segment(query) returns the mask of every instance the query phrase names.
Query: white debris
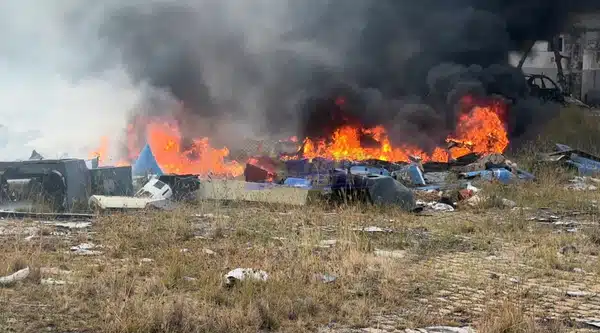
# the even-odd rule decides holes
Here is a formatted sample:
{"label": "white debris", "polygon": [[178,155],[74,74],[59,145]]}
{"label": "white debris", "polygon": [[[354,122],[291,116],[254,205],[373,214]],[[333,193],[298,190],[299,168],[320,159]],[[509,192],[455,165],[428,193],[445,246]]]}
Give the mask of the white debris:
{"label": "white debris", "polygon": [[43,224],[57,227],[61,228],[72,229],[84,229],[88,228],[92,226],[92,222],[68,222],[48,221],[36,221]]}
{"label": "white debris", "polygon": [[216,253],[214,251],[207,248],[204,248],[203,251],[205,254],[210,255],[215,255]]}
{"label": "white debris", "polygon": [[207,213],[203,214],[199,214],[193,215],[196,217],[208,219],[213,219],[217,218],[224,219],[229,219],[230,217],[231,216],[223,215],[217,215],[210,213]]}
{"label": "white debris", "polygon": [[198,281],[197,280],[197,279],[193,277],[185,276],[184,275],[183,279],[188,282]]}
{"label": "white debris", "polygon": [[29,276],[30,272],[30,268],[26,266],[26,268],[20,270],[10,275],[2,277],[0,277],[0,285],[9,285],[16,282],[21,281],[25,279]]}
{"label": "white debris", "polygon": [[67,283],[66,281],[53,279],[54,278],[46,278],[48,279],[43,279],[39,282],[42,284],[49,285],[66,285]]}
{"label": "white debris", "polygon": [[417,200],[416,204],[422,207],[427,210],[433,211],[444,212],[451,212],[455,210],[451,205],[434,201],[430,202],[420,201],[422,200]]}
{"label": "white debris", "polygon": [[435,203],[434,205],[430,206],[431,209],[435,211],[448,212],[452,212],[456,209],[450,205],[443,203]]}
{"label": "white debris", "polygon": [[398,259],[403,258],[406,256],[406,251],[400,250],[389,251],[385,250],[381,250],[375,249],[374,254],[375,256]]}
{"label": "white debris", "polygon": [[149,258],[142,258],[140,261],[143,263],[150,263],[154,261],[153,259]]}
{"label": "white debris", "polygon": [[30,241],[38,237],[37,235],[31,235],[24,238],[25,241]]}
{"label": "white debris", "polygon": [[315,279],[324,283],[331,283],[336,281],[337,279],[337,277],[327,274],[315,274]]}
{"label": "white debris", "polygon": [[181,253],[185,253],[189,252],[189,249],[185,248],[181,249],[180,250]]}
{"label": "white debris", "polygon": [[502,201],[503,206],[509,208],[513,208],[517,206],[516,202],[513,201],[508,199],[503,198],[501,201]]}
{"label": "white debris", "polygon": [[83,243],[76,246],[71,247],[71,252],[78,255],[89,255],[87,256],[99,255],[103,253],[100,251],[92,250],[94,249],[98,247],[98,246],[92,243]]}
{"label": "white debris", "polygon": [[595,296],[595,294],[589,292],[581,291],[567,291],[566,294],[567,296],[574,297],[582,297]]}
{"label": "white debris", "polygon": [[391,229],[387,228],[382,228],[374,226],[368,226],[370,227],[357,228],[351,229],[354,231],[371,232],[369,233],[383,232],[388,233],[393,232]]}
{"label": "white debris", "polygon": [[598,187],[594,185],[588,184],[591,182],[598,184],[600,183],[600,179],[598,179],[590,177],[575,177],[569,181],[571,184],[566,185],[565,188],[570,190],[583,191],[593,191],[598,189]]}
{"label": "white debris", "polygon": [[595,328],[600,329],[600,319],[596,318],[592,318],[592,319],[581,321],[584,323]]}
{"label": "white debris", "polygon": [[476,193],[480,191],[480,189],[474,186],[469,182],[470,183],[467,183],[466,189],[473,192],[474,193]]}
{"label": "white debris", "polygon": [[237,281],[251,280],[252,281],[267,281],[269,275],[265,271],[248,268],[237,268],[225,274],[225,284],[229,286],[229,285],[233,285]]}
{"label": "white debris", "polygon": [[319,242],[319,246],[328,248],[336,245],[337,244],[337,240],[333,239],[329,240],[323,240]]}
{"label": "white debris", "polygon": [[441,326],[437,326],[435,327],[430,327],[426,328],[428,332],[433,333],[473,333],[475,332],[472,328],[468,327],[455,327]]}

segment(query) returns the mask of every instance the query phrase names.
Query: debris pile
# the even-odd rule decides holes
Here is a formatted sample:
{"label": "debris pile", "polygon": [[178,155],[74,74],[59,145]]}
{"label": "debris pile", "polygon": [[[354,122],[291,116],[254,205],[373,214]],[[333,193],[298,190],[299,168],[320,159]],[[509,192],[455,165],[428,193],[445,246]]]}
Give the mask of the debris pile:
{"label": "debris pile", "polygon": [[[418,156],[410,156],[409,162],[393,162],[375,159],[353,161],[321,158],[290,158],[288,150],[274,154],[248,157],[243,174],[233,178],[215,178],[191,174],[164,174],[156,161],[150,147],[146,146],[133,166],[97,167],[97,162],[76,159],[46,160],[34,150],[31,160],[16,162],[0,162],[0,211],[4,214],[19,214],[43,200],[53,212],[67,212],[79,209],[98,211],[141,209],[154,209],[169,210],[175,208],[179,202],[203,200],[244,201],[294,205],[304,205],[313,200],[324,200],[334,203],[362,202],[377,205],[393,205],[408,211],[453,212],[461,202],[469,206],[478,206],[487,199],[477,186],[482,182],[497,182],[503,184],[512,184],[536,180],[534,175],[524,170],[500,153],[487,153],[467,152],[456,158],[449,157],[447,162],[423,160]],[[579,175],[566,184],[565,188],[575,190],[597,190],[600,178],[593,178],[600,173],[600,157],[557,143],[555,152],[544,154],[539,163],[551,163],[576,170]],[[514,208],[517,204],[506,199],[499,199],[504,207]],[[464,150],[464,145],[451,141],[448,150],[457,146]]]}

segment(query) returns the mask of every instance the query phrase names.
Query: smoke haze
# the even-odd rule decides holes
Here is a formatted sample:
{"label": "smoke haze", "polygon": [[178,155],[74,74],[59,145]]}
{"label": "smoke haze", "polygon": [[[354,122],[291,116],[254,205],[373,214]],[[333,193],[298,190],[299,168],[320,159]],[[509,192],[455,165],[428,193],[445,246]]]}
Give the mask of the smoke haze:
{"label": "smoke haze", "polygon": [[[350,115],[365,125],[382,124],[388,128],[393,140],[416,144],[426,149],[439,143],[453,129],[456,103],[463,94],[481,95],[499,94],[522,101],[511,114],[511,130],[515,136],[527,127],[538,107],[527,99],[526,85],[519,72],[507,64],[508,51],[521,49],[529,40],[546,39],[560,31],[570,11],[592,8],[593,1],[489,0],[425,0],[417,3],[406,0],[221,0],[134,0],[127,2],[112,0],[81,1],[57,0],[42,4],[38,1],[24,0],[0,5],[0,51],[0,104],[1,108],[0,153],[3,159],[26,158],[34,148],[47,157],[82,156],[98,144],[105,134],[116,140],[133,112],[158,115],[173,114],[176,105],[184,108],[176,117],[186,138],[208,136],[231,147],[248,137],[266,135],[318,135],[331,124],[329,115],[334,109]],[[342,104],[335,102],[342,94],[345,100]]]}

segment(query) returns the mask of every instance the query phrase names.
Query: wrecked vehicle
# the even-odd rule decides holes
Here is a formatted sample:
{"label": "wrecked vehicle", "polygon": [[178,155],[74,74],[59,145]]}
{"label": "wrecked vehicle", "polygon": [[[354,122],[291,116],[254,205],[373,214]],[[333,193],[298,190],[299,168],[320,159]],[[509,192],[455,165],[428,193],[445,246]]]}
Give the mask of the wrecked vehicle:
{"label": "wrecked vehicle", "polygon": [[580,107],[589,108],[589,106],[565,92],[560,87],[557,83],[547,76],[542,74],[526,74],[525,78],[530,91],[531,96],[538,98],[544,102],[552,102],[559,103],[565,106],[570,105],[575,105]]}
{"label": "wrecked vehicle", "polygon": [[173,195],[172,189],[165,183],[156,178],[153,178],[136,193],[133,197],[123,196],[115,196],[93,195],[90,197],[88,203],[90,208],[94,211],[129,209],[144,209],[153,206],[154,203],[167,200]]}

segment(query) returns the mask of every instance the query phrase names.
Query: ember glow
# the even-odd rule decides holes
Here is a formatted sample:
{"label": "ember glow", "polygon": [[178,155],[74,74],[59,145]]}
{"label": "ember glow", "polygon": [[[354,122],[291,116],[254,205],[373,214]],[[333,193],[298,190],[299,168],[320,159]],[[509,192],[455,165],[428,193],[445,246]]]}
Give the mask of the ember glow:
{"label": "ember glow", "polygon": [[[455,134],[447,138],[448,143],[452,142],[454,147],[450,149],[439,147],[429,154],[418,148],[406,145],[392,146],[384,128],[380,126],[372,128],[361,128],[347,125],[336,130],[330,139],[313,140],[308,138],[304,140],[302,151],[302,157],[311,159],[317,157],[335,160],[358,160],[375,159],[396,162],[408,162],[413,157],[417,157],[424,161],[447,162],[449,158],[457,158],[472,152],[483,154],[496,153],[503,153],[509,142],[505,126],[500,117],[504,110],[502,104],[494,104],[487,106],[476,106],[464,113],[459,117]],[[360,139],[365,136],[372,138],[375,144],[370,147],[363,147]]]}

